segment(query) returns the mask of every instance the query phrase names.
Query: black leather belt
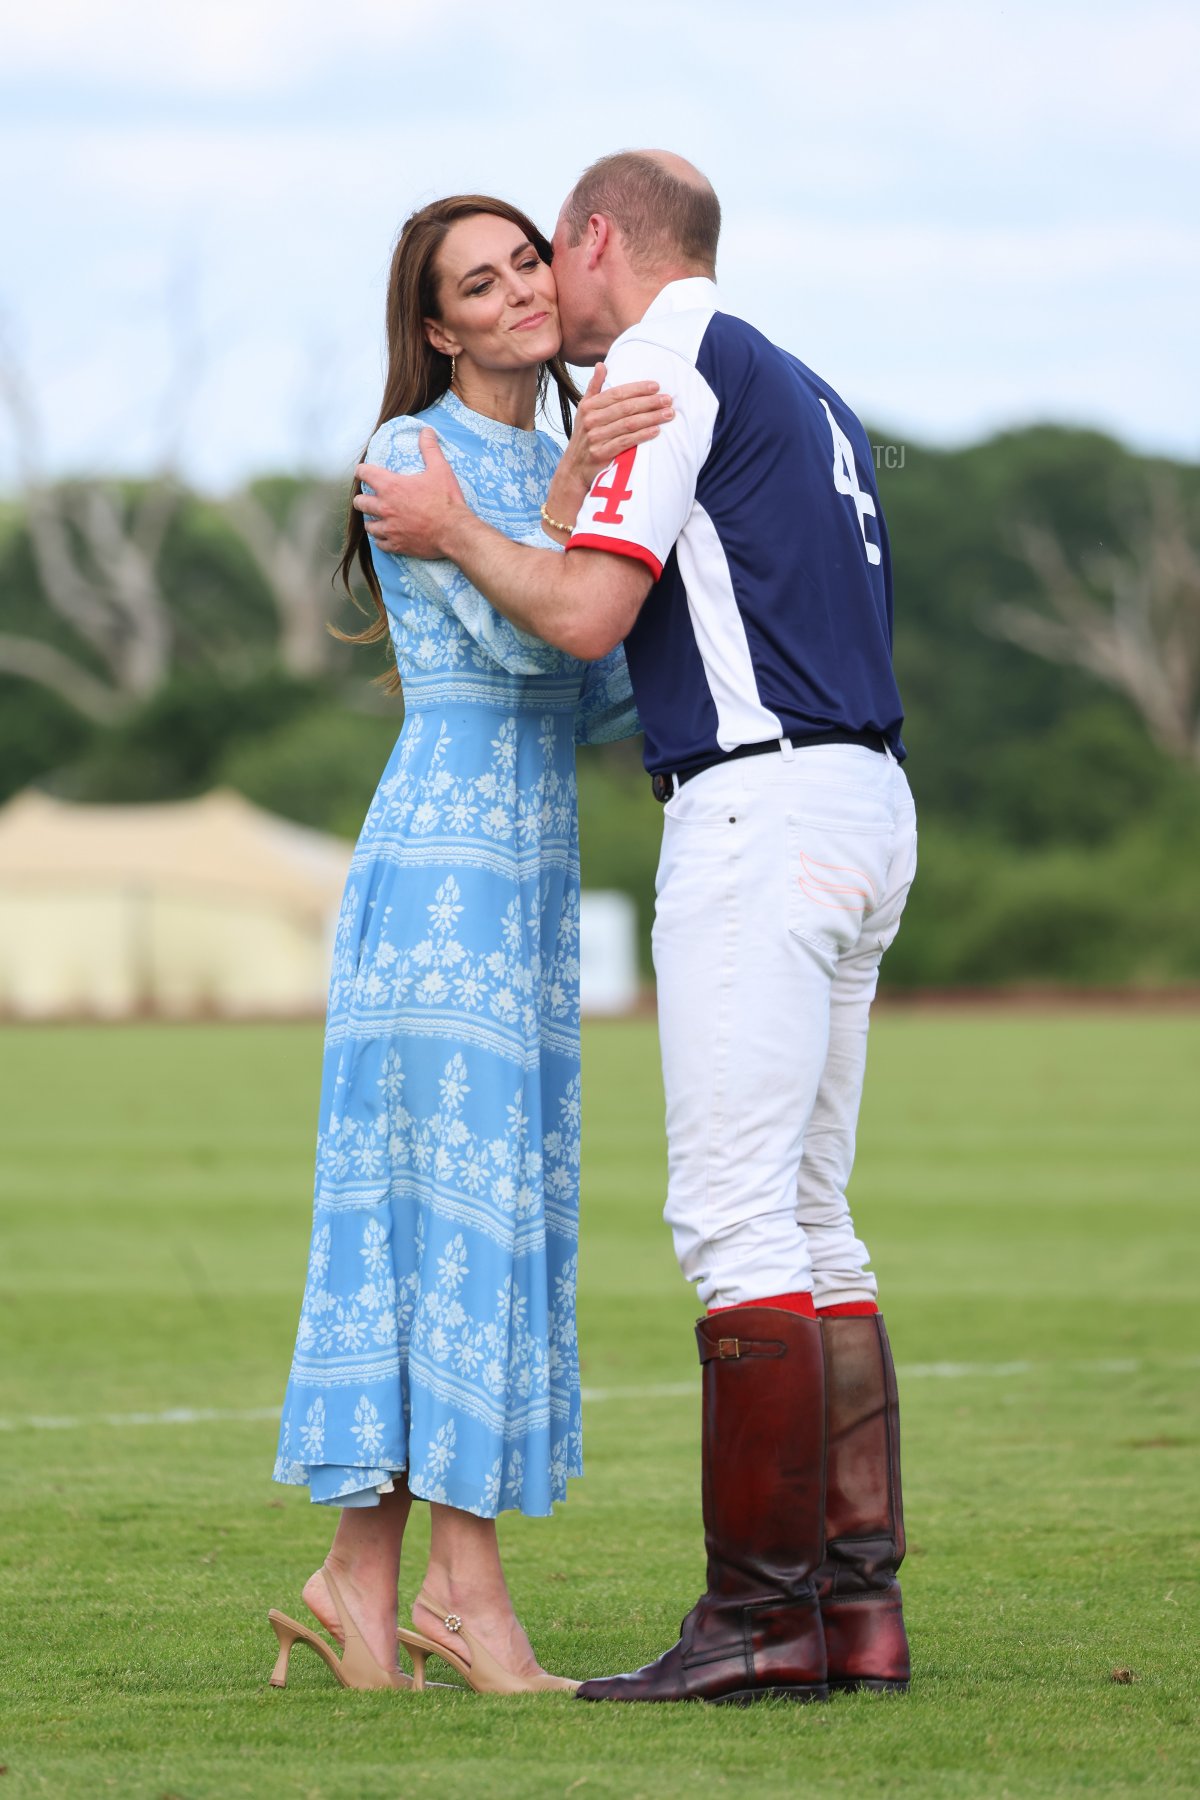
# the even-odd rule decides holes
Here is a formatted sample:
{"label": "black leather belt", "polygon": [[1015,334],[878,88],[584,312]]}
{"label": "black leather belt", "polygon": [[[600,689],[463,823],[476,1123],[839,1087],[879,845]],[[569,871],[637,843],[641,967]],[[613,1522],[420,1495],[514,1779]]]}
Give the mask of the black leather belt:
{"label": "black leather belt", "polygon": [[657,773],[651,776],[651,787],[655,798],[662,804],[674,796],[680,787],[704,771],[738,759],[781,751],[781,742],[786,741],[796,748],[836,744],[859,745],[881,754],[886,754],[887,746],[882,734],[875,732],[832,731],[823,733],[793,734],[783,739],[774,739],[743,745],[682,770],[668,773]]}

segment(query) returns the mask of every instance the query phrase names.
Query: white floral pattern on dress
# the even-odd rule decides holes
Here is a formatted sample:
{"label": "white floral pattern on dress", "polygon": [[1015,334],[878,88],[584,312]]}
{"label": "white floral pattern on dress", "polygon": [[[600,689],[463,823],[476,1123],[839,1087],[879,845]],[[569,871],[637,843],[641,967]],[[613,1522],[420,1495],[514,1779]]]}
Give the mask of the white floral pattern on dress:
{"label": "white floral pattern on dress", "polygon": [[[586,665],[513,628],[451,564],[404,561],[374,552],[404,690],[405,726],[367,813],[346,886],[333,953],[309,1266],[280,1438],[277,1479],[307,1484],[315,1501],[366,1505],[402,1469],[414,1492],[488,1517],[509,1506],[544,1514],[581,1469],[579,1374],[574,1312],[579,1178],[579,888],[574,746],[637,729],[622,653]],[[432,422],[472,507],[514,539],[547,548],[538,515],[558,453],[549,439],[475,416],[451,396],[417,419],[389,421],[373,439],[368,458],[404,472],[421,468],[417,432]]]}
{"label": "white floral pattern on dress", "polygon": [[431,1501],[448,1503],[445,1477],[456,1457],[457,1424],[452,1416],[438,1427],[427,1447],[423,1465],[416,1479],[424,1496]]}

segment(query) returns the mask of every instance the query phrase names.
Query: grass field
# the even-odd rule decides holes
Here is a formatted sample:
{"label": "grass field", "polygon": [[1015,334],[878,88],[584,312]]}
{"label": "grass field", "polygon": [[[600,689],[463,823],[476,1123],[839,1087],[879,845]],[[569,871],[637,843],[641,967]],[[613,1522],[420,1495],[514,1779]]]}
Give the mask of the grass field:
{"label": "grass field", "polygon": [[[114,1794],[164,1800],[230,1796],[363,1800],[376,1796],[662,1797],[1152,1795],[1194,1792],[1198,1786],[1195,1526],[1200,1469],[1196,1113],[1200,1018],[1122,1013],[1056,1016],[884,1012],[876,1023],[855,1190],[857,1219],[873,1250],[901,1375],[910,1551],[904,1574],[916,1675],[908,1698],[847,1697],[825,1707],[595,1708],[565,1699],[344,1693],[302,1652],[286,1693],[270,1691],[269,1605],[290,1609],[326,1546],[330,1517],[268,1479],[307,1246],[319,1036],[311,1027],[6,1031],[0,1035],[4,1127],[0,1149],[0,1797]],[[594,1025],[586,1035],[585,1214],[581,1293],[587,1474],[553,1522],[507,1517],[500,1526],[516,1602],[547,1667],[581,1676],[629,1667],[667,1645],[702,1583],[693,1309],[662,1227],[661,1103],[652,1025]],[[424,1509],[415,1510],[403,1579],[409,1600],[423,1567]]]}

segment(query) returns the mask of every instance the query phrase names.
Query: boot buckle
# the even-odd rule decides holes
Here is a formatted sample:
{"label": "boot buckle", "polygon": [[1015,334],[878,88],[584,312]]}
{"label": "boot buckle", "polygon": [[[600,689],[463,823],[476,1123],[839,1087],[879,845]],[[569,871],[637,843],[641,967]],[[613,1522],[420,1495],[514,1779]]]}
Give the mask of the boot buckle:
{"label": "boot buckle", "polygon": [[718,1355],[721,1360],[741,1358],[740,1341],[736,1338],[725,1337],[718,1340]]}

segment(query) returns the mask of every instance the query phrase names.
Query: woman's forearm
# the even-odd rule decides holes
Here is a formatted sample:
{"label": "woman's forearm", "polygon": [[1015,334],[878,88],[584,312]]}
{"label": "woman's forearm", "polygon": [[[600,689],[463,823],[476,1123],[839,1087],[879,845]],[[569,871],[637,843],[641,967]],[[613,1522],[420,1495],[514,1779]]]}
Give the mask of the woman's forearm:
{"label": "woman's forearm", "polygon": [[573,529],[588,489],[581,479],[565,467],[565,458],[555,472],[541,510],[543,528],[554,541],[561,544]]}

